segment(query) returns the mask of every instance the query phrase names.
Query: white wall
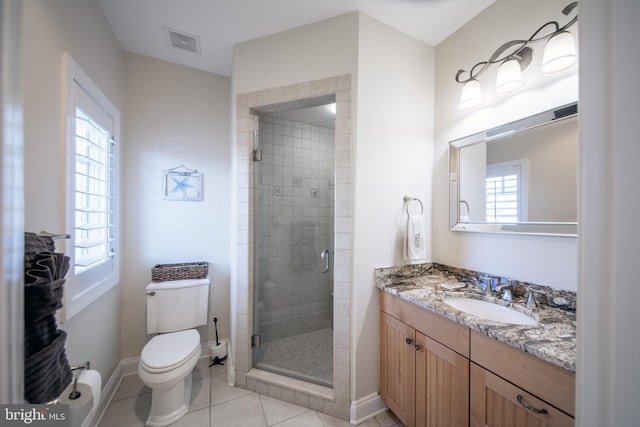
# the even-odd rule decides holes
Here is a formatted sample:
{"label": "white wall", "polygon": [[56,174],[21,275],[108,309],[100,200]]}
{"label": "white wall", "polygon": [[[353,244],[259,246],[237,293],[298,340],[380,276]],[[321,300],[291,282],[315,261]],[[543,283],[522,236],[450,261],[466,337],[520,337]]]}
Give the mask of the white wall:
{"label": "white wall", "polygon": [[378,354],[379,350],[378,293],[373,284],[373,272],[376,267],[404,264],[402,246],[407,217],[403,201],[405,195],[419,198],[425,206],[423,219],[427,236],[429,236],[432,164],[434,49],[365,15],[361,15],[359,30],[356,125],[354,190],[353,297],[353,342],[352,365],[356,375],[352,384],[353,396],[356,400],[378,391]]}
{"label": "white wall", "polygon": [[[61,53],[67,51],[122,113],[124,93],[122,73],[123,60],[122,52],[101,11],[95,2],[83,0],[67,0],[59,3],[46,0],[28,0],[23,2],[23,73],[25,185],[25,230],[35,232],[43,230],[54,232],[65,232],[65,203],[64,178],[65,144],[62,132]],[[71,364],[79,364],[89,359],[105,380],[110,377],[120,360],[120,287],[115,287],[85,310],[61,326],[67,332],[66,353]],[[64,251],[63,242],[57,249]]]}
{"label": "white wall", "polygon": [[[125,118],[123,128],[123,206],[122,320],[123,358],[138,356],[147,339],[144,288],[151,280],[150,269],[156,264],[202,261],[209,262],[209,272],[212,282],[209,305],[209,326],[199,328],[203,342],[215,340],[212,318],[217,317],[220,338],[229,336],[230,216],[230,111],[229,107],[230,83],[229,78],[169,63],[133,53],[125,53]],[[177,201],[163,200],[162,187],[163,170],[182,166],[199,171],[203,177],[203,201]]]}
{"label": "white wall", "polygon": [[[468,111],[459,111],[457,107],[462,86],[453,80],[458,69],[469,70],[478,62],[487,60],[498,47],[510,40],[527,39],[545,22],[556,20],[562,25],[570,20],[560,12],[564,5],[554,0],[535,1],[523,0],[498,0],[436,47],[436,64],[435,129],[432,246],[433,260],[444,264],[511,277],[544,285],[573,290],[577,290],[577,239],[564,237],[512,236],[455,232],[449,231],[448,188],[448,142],[452,140],[520,118],[574,101],[578,99],[578,66],[552,76],[543,76],[538,72],[543,44],[534,45],[534,60],[523,74],[526,84],[511,95],[494,95],[496,66],[492,67],[478,78],[482,86],[485,103],[479,108]],[[577,39],[578,28],[575,24],[570,29]]]}
{"label": "white wall", "polygon": [[580,234],[580,283],[578,291],[578,307],[582,315],[578,316],[577,425],[582,427],[617,426],[634,426],[638,424],[640,372],[637,361],[640,345],[638,337],[640,288],[638,284],[638,255],[640,251],[640,229],[635,226],[637,214],[640,210],[640,193],[636,187],[640,181],[637,106],[640,85],[635,72],[640,65],[636,43],[640,36],[640,6],[636,0],[581,0],[580,14],[582,37],[581,61],[580,188],[579,230]]}

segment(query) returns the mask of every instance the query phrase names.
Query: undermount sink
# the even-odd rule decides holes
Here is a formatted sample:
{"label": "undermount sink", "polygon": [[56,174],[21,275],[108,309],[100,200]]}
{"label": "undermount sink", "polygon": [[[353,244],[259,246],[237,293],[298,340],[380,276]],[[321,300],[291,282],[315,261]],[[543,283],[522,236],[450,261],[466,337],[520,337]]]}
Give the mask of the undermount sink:
{"label": "undermount sink", "polygon": [[483,319],[510,324],[525,325],[538,325],[537,321],[525,314],[508,307],[487,301],[470,298],[455,297],[443,299],[443,302],[456,309],[466,313]]}

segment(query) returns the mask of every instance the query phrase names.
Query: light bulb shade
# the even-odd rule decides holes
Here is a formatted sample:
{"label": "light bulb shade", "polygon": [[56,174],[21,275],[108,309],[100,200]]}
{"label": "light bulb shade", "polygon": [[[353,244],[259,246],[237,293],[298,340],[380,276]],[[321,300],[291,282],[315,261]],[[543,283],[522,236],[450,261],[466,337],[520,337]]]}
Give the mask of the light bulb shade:
{"label": "light bulb shade", "polygon": [[477,106],[481,104],[482,100],[481,89],[479,81],[475,79],[471,79],[465,83],[462,88],[460,102],[458,106],[458,110],[464,110],[472,108]]}
{"label": "light bulb shade", "polygon": [[496,93],[507,93],[512,91],[523,84],[521,68],[518,60],[514,58],[505,61],[501,64],[497,72],[496,87]]}
{"label": "light bulb shade", "polygon": [[547,42],[544,49],[541,72],[545,74],[553,73],[565,70],[577,62],[577,58],[575,40],[572,34],[567,31],[562,31],[552,36]]}

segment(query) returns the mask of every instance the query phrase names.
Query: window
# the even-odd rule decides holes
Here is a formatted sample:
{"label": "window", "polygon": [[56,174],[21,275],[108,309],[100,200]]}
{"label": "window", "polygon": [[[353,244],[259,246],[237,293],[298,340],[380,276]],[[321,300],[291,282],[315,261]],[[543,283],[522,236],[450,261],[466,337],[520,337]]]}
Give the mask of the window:
{"label": "window", "polygon": [[119,282],[118,231],[118,153],[117,136],[119,132],[119,112],[68,54],[64,54],[64,65],[66,69],[67,103],[66,137],[67,143],[66,216],[67,230],[71,237],[66,252],[71,258],[71,266],[67,275],[63,321],[68,320]]}
{"label": "window", "polygon": [[527,159],[521,159],[513,161],[491,164],[487,165],[486,186],[486,220],[489,222],[500,223],[510,223],[527,221],[527,190],[528,163]]}

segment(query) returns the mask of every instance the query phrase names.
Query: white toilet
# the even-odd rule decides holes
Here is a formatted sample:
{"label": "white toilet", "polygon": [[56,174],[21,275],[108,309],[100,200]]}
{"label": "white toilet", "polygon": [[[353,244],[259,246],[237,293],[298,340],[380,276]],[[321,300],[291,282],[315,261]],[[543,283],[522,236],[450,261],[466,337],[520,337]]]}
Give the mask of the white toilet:
{"label": "white toilet", "polygon": [[147,334],[158,333],[143,348],[138,369],[138,374],[144,384],[152,389],[152,403],[146,426],[164,426],[174,423],[188,412],[191,389],[191,373],[201,354],[200,336],[195,327],[207,324],[207,315],[210,279],[208,278],[199,279],[153,282],[146,287],[147,303]]}

